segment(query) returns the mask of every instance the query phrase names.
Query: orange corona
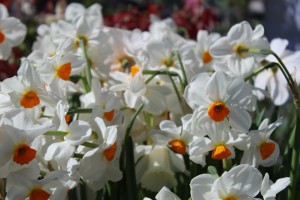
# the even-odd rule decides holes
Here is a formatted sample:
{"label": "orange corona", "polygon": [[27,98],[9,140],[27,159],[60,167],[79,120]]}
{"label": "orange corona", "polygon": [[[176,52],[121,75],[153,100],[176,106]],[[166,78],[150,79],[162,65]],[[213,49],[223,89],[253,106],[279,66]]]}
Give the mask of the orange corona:
{"label": "orange corona", "polygon": [[24,107],[25,108],[31,108],[39,104],[40,102],[40,100],[36,92],[34,91],[29,91],[25,93],[20,101],[20,105]]}
{"label": "orange corona", "polygon": [[223,102],[214,102],[213,105],[212,103],[208,109],[208,114],[211,119],[216,122],[220,122],[224,120],[228,115],[230,111],[229,110]]}
{"label": "orange corona", "polygon": [[117,142],[116,142],[107,149],[103,152],[103,154],[107,161],[109,161],[113,160],[117,147]]}
{"label": "orange corona", "polygon": [[271,142],[265,142],[261,144],[260,147],[260,151],[262,159],[263,160],[267,159],[268,158],[272,155],[275,149],[275,143]]}
{"label": "orange corona", "polygon": [[56,69],[56,76],[64,80],[69,80],[71,72],[71,63],[69,62],[70,63],[66,63],[60,66]]}
{"label": "orange corona", "polygon": [[114,114],[115,110],[114,109],[108,112],[105,112],[104,114],[104,118],[108,121],[112,121],[114,117]]}
{"label": "orange corona", "polygon": [[51,195],[42,189],[38,188],[37,188],[33,190],[32,190],[29,197],[29,200],[47,200],[49,199]]}
{"label": "orange corona", "polygon": [[140,67],[139,67],[135,65],[133,66],[132,66],[130,70],[131,72],[131,77],[134,77],[136,74],[137,73],[140,71]]}
{"label": "orange corona", "polygon": [[13,159],[14,162],[19,164],[22,165],[30,163],[35,157],[36,155],[36,150],[35,150],[31,148],[26,144],[21,144],[17,146],[14,152]]}
{"label": "orange corona", "polygon": [[208,51],[204,51],[202,54],[202,59],[204,64],[206,64],[212,61],[213,58],[212,57]]}
{"label": "orange corona", "polygon": [[179,139],[173,139],[175,140],[171,140],[168,144],[170,145],[170,147],[173,151],[182,155],[185,155],[186,153],[186,146],[185,142]]}
{"label": "orange corona", "polygon": [[217,145],[219,146],[216,146],[212,153],[212,158],[215,159],[219,160],[227,158],[230,156],[231,156],[231,152],[226,146],[222,145]]}
{"label": "orange corona", "polygon": [[0,31],[0,44],[4,42],[5,38],[5,36],[3,32],[2,31],[1,29]]}

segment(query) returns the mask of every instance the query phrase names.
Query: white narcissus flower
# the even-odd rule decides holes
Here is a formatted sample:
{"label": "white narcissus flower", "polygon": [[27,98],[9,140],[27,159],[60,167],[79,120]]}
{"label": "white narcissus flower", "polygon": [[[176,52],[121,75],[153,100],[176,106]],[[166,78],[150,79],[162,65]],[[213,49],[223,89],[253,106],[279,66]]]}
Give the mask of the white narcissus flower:
{"label": "white narcissus flower", "polygon": [[262,176],[259,170],[255,168],[248,165],[238,165],[227,172],[223,172],[222,176],[218,177],[208,174],[203,174],[199,175],[192,179],[190,184],[191,190],[191,196],[193,200],[207,200],[218,199],[227,200],[238,200],[253,199],[260,192],[260,188],[262,183]]}
{"label": "white narcissus flower", "polygon": [[231,126],[234,129],[240,130],[243,132],[247,132],[251,125],[251,117],[248,111],[254,111],[256,99],[252,92],[250,86],[246,84],[242,78],[234,78],[229,76],[223,72],[219,71],[210,76],[206,73],[201,73],[193,77],[190,84],[185,89],[184,96],[189,106],[194,110],[193,115],[192,128],[193,132],[197,132],[201,131],[201,127],[202,121],[213,123],[224,123]]}
{"label": "white narcissus flower", "polygon": [[154,15],[151,15],[150,21],[151,19],[151,25],[149,26],[149,30],[151,34],[154,39],[161,39],[162,35],[169,35],[170,33],[174,33],[177,28],[177,26],[173,19],[171,18],[167,18],[162,20],[158,17]]}
{"label": "white narcissus flower", "polygon": [[1,87],[2,91],[10,96],[12,107],[19,108],[24,108],[28,114],[30,114],[33,118],[37,118],[40,113],[43,106],[55,107],[54,104],[56,105],[57,101],[56,96],[47,92],[44,88],[44,83],[40,79],[39,75],[36,71],[31,62],[24,59],[18,72],[18,76],[16,76],[3,80]]}
{"label": "white narcissus flower", "polygon": [[72,49],[75,50],[79,50],[80,44],[80,40],[83,40],[85,46],[87,47],[97,45],[101,43],[101,41],[107,39],[106,35],[102,30],[97,27],[94,26],[93,21],[92,21],[84,15],[80,15],[80,16],[76,22],[77,23],[72,24],[65,21],[61,20],[57,23],[58,32],[53,36],[53,40],[54,42],[59,44],[69,38],[73,41],[72,45]]}
{"label": "white narcissus flower", "polygon": [[[184,38],[179,35],[174,33],[171,33],[166,35],[161,35],[161,38],[157,39],[153,39],[149,41],[147,45],[144,49],[144,52],[146,60],[145,65],[145,69],[156,70],[164,70],[176,72],[178,74],[183,78],[183,73],[181,69],[181,64],[175,53],[175,51],[179,53],[184,70],[188,80],[196,73],[204,70],[198,66],[198,61],[195,53],[193,49],[195,46],[195,42],[185,40]],[[169,82],[168,76],[157,76],[162,80]]]}
{"label": "white narcissus flower", "polygon": [[0,59],[2,59],[7,60],[11,53],[11,51],[12,47],[16,47],[22,43],[25,37],[27,30],[26,26],[22,23],[21,24],[20,20],[13,17],[9,17],[8,14],[6,7],[2,4],[0,4],[0,55]]}
{"label": "white narcissus flower", "polygon": [[57,161],[59,165],[65,166],[68,161],[74,153],[77,146],[87,141],[90,137],[92,133],[91,126],[87,122],[79,120],[72,121],[69,125],[67,124],[65,116],[66,116],[62,102],[59,102],[56,108],[57,112],[53,120],[53,124],[56,125],[58,131],[62,131],[68,133],[63,137],[59,137],[55,136],[48,148],[45,154],[45,160],[50,161]]}
{"label": "white narcissus flower", "polygon": [[269,120],[267,119],[263,120],[258,129],[259,130],[253,130],[249,132],[249,136],[251,137],[251,142],[249,150],[244,152],[244,154],[242,158],[241,163],[245,163],[251,165],[255,167],[258,167],[259,165],[267,167],[274,165],[276,163],[279,156],[280,152],[278,144],[274,141],[270,139],[270,137],[272,133],[276,128],[282,124],[282,120],[280,117],[280,119],[273,123],[269,125],[268,124]]}
{"label": "white narcissus flower", "polygon": [[104,186],[107,181],[111,181],[116,182],[122,179],[122,173],[119,168],[119,158],[121,150],[121,144],[120,137],[117,132],[117,126],[106,126],[100,117],[95,118],[95,123],[99,126],[96,130],[98,135],[98,139],[93,142],[99,144],[99,146],[87,152],[83,157],[80,163],[79,167],[79,171],[82,178],[87,184],[90,187],[94,190],[100,190]]}
{"label": "white narcissus flower", "polygon": [[[164,186],[158,193],[155,197],[156,200],[180,200],[180,199],[177,195],[172,192],[166,187]],[[142,200],[152,200],[149,198],[145,198]]]}
{"label": "white narcissus flower", "polygon": [[96,3],[92,5],[88,8],[85,8],[82,4],[76,3],[70,3],[67,7],[65,11],[65,20],[68,21],[72,21],[72,23],[75,23],[81,15],[85,15],[89,20],[93,22],[93,26],[94,24],[97,28],[101,28],[103,25],[102,7],[100,4]]}
{"label": "white narcissus flower", "polygon": [[[38,69],[38,71],[45,83],[49,85],[50,84],[54,81],[60,80],[69,81],[71,75],[78,75],[84,68],[85,61],[82,57],[68,53],[61,49],[61,50],[51,57],[46,58],[45,57],[44,62]],[[69,44],[73,41],[67,40],[64,42]]]}
{"label": "white narcissus flower", "polygon": [[246,134],[237,132],[221,124],[213,124],[207,123],[203,129],[203,132],[210,138],[203,137],[193,141],[190,145],[189,153],[190,155],[190,159],[196,163],[201,164],[203,167],[205,164],[205,156],[208,152],[212,151],[211,158],[216,160],[229,159],[233,159],[235,156],[235,151],[234,146],[240,150],[244,151],[248,150],[249,145],[248,144],[250,139]]}
{"label": "white narcissus flower", "polygon": [[136,152],[141,155],[135,156],[136,161],[140,157],[138,156],[142,156],[136,166],[136,174],[137,182],[141,184],[141,187],[154,192],[157,192],[164,186],[171,188],[177,185],[177,181],[175,177],[175,173],[172,169],[171,152],[165,147],[160,147],[158,146],[152,149],[152,146],[139,146],[136,148]]}
{"label": "white narcissus flower", "polygon": [[264,178],[262,182],[261,190],[261,194],[262,194],[264,200],[275,200],[276,195],[281,191],[285,189],[290,183],[290,178],[288,177],[278,179],[274,184],[269,178],[269,175],[270,174],[266,173]]}
{"label": "white narcissus flower", "polygon": [[80,119],[88,119],[85,121],[90,121],[90,118],[94,119],[97,116],[102,118],[106,124],[113,125],[120,125],[122,120],[122,114],[120,110],[118,108],[119,99],[116,94],[101,87],[99,80],[93,77],[92,82],[91,92],[88,93],[84,95],[80,96],[81,106],[84,108],[91,108],[93,109],[92,114],[83,114],[79,115]]}
{"label": "white narcissus flower", "polygon": [[40,136],[49,130],[53,129],[55,127],[51,124],[47,124],[43,125],[33,124],[32,120],[28,117],[24,111],[20,109],[14,109],[13,111],[7,112],[1,120],[2,121],[0,131],[0,177],[7,177],[10,173],[22,168],[30,167],[30,162],[36,162],[35,158],[40,150],[42,145]]}
{"label": "white narcissus flower", "polygon": [[[267,69],[258,74],[255,78],[255,87],[259,88],[264,90],[267,89],[270,95],[271,100],[273,101],[275,105],[279,106],[284,104],[288,100],[290,95],[287,81],[281,71],[277,66],[270,69]],[[296,80],[299,85],[300,81],[300,72],[299,67],[300,55],[300,51],[292,52],[286,49],[288,44],[288,40],[284,39],[276,38],[270,42],[271,50],[273,51],[279,56],[289,71]],[[266,57],[266,61],[273,62],[278,62],[274,56],[270,55]],[[260,100],[265,97],[259,92],[258,97]]]}
{"label": "white narcissus flower", "polygon": [[191,119],[192,115],[189,114],[181,118],[182,124],[182,126],[178,127],[176,125],[173,121],[167,120],[161,121],[160,126],[159,124],[160,130],[155,130],[152,132],[153,134],[152,138],[154,142],[154,144],[160,145],[167,146],[173,151],[178,154],[185,155],[188,151],[189,147],[189,143],[193,141],[194,139],[190,129],[191,129]]}
{"label": "white narcissus flower", "polygon": [[215,59],[210,55],[209,50],[211,46],[216,40],[220,38],[220,34],[216,33],[212,33],[210,34],[205,30],[199,30],[197,36],[197,42],[195,51],[201,65],[207,69],[212,69],[215,63]]}
{"label": "white narcissus flower", "polygon": [[131,74],[130,75],[117,71],[110,74],[116,80],[123,82],[120,84],[116,84],[110,88],[113,92],[124,91],[124,97],[126,105],[130,108],[137,109],[142,104],[144,104],[143,110],[154,115],[161,115],[166,109],[166,105],[165,94],[168,94],[169,91],[168,88],[162,86],[158,87],[155,85],[150,85],[146,84],[146,79],[142,73],[142,68],[138,66],[132,66],[130,70]]}
{"label": "white narcissus flower", "polygon": [[231,28],[226,36],[219,39],[212,45],[209,52],[213,57],[217,57],[224,58],[227,62],[228,68],[231,74],[235,76],[246,76],[253,72],[258,63],[265,57],[261,54],[254,54],[240,51],[241,48],[250,48],[261,49],[265,50],[270,48],[269,44],[265,38],[263,38],[264,34],[264,29],[262,25],[257,25],[254,30],[253,30],[248,22],[244,21],[242,22],[231,27]]}
{"label": "white narcissus flower", "polygon": [[68,177],[66,172],[62,171],[52,171],[47,174],[43,179],[38,179],[38,177],[28,177],[28,174],[20,172],[10,175],[7,180],[7,194],[6,199],[13,200],[19,199],[42,200],[47,200],[49,199],[54,200],[58,200],[65,199],[67,192],[68,188],[65,186],[65,182]]}

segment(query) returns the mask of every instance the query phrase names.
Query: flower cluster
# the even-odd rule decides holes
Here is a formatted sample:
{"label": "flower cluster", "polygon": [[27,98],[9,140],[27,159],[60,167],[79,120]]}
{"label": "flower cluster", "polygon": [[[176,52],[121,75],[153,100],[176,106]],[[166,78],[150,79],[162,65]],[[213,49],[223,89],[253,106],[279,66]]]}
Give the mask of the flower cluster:
{"label": "flower cluster", "polygon": [[[83,184],[109,198],[113,195],[116,199],[122,190],[127,199],[137,199],[137,187],[145,191],[158,192],[156,199],[180,199],[168,189],[190,183],[190,188],[184,194],[191,194],[191,198],[197,200],[221,199],[226,200],[258,199],[260,193],[264,200],[275,199],[276,195],[290,184],[290,178],[279,178],[274,184],[267,173],[263,175],[258,169],[259,166],[268,167],[276,165],[280,158],[279,144],[270,136],[284,121],[280,116],[275,122],[263,118],[263,113],[257,109],[258,99],[271,98],[275,105],[281,105],[287,101],[289,96],[288,87],[295,93],[294,80],[281,78],[292,76],[298,81],[298,52],[285,55],[286,40],[278,39],[269,43],[264,36],[264,29],[260,24],[253,29],[248,22],[244,21],[233,26],[225,37],[199,29],[196,41],[186,39],[174,32],[176,25],[171,19],[153,21],[147,33],[137,29],[131,31],[104,26],[100,4],[95,4],[86,9],[78,3],[69,4],[62,20],[38,27],[38,34],[31,54],[23,59],[16,76],[4,80],[0,85],[0,177],[6,180],[6,199],[16,200],[23,199],[63,199],[79,185]],[[7,17],[5,7],[1,5],[1,13],[0,56],[5,59],[9,54],[8,49],[19,44],[23,40],[26,29],[18,20]],[[270,55],[274,50],[281,58],[278,64]],[[214,163],[223,174],[218,176]],[[282,61],[290,67],[284,69]],[[202,173],[207,168],[211,174]],[[273,73],[263,77],[263,73]]]}

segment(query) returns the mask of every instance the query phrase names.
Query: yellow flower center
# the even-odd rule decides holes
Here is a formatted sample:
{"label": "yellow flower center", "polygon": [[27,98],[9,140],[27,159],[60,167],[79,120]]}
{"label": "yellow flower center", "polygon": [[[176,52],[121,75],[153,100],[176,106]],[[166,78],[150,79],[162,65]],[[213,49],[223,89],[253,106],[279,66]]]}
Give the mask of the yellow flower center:
{"label": "yellow flower center", "polygon": [[173,151],[182,155],[185,155],[186,153],[186,146],[187,146],[183,140],[179,139],[174,139],[172,140],[168,142],[170,143],[168,143],[170,147]]}
{"label": "yellow flower center", "polygon": [[216,146],[212,153],[212,158],[215,159],[219,160],[227,158],[232,154],[230,150],[224,145],[220,145]]}
{"label": "yellow flower center", "polygon": [[237,44],[233,47],[233,51],[236,55],[241,56],[241,57],[246,55],[246,52],[242,51],[242,49],[247,48],[246,45],[242,44]]}
{"label": "yellow flower center", "polygon": [[35,91],[29,91],[24,94],[23,95],[23,96],[20,101],[20,105],[24,107],[25,108],[31,108],[39,104],[40,102],[40,100]]}
{"label": "yellow flower center", "polygon": [[75,38],[74,43],[74,45],[77,50],[80,46],[80,40],[83,40],[84,42],[84,46],[88,46],[88,37],[84,35],[79,35]]}
{"label": "yellow flower center", "polygon": [[130,70],[131,74],[131,77],[134,77],[136,73],[138,73],[140,71],[140,67],[136,65],[135,65],[133,66],[132,66]]}
{"label": "yellow flower center", "polygon": [[223,102],[216,102],[212,103],[208,109],[208,114],[211,119],[216,122],[220,122],[224,120],[228,115],[230,111],[229,110]]}
{"label": "yellow flower center", "polygon": [[271,142],[265,142],[261,144],[260,147],[260,151],[262,159],[263,160],[264,160],[271,156],[273,153],[275,149],[275,143]]}
{"label": "yellow flower center", "polygon": [[122,71],[120,72],[130,73],[131,71],[131,67],[135,65],[136,64],[133,58],[123,53],[119,55],[115,61],[116,66],[118,66],[113,69],[113,70]]}
{"label": "yellow flower center", "polygon": [[225,197],[227,198],[223,198],[222,200],[238,200],[234,197]]}
{"label": "yellow flower center", "polygon": [[174,67],[175,63],[175,62],[172,57],[167,57],[163,58],[161,63],[167,67],[167,68],[172,67]]}

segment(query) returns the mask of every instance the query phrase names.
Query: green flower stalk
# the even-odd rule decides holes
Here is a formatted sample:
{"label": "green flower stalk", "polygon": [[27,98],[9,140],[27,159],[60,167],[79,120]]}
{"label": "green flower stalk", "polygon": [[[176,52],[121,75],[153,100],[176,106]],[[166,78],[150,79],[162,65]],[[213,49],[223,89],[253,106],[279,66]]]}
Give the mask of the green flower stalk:
{"label": "green flower stalk", "polygon": [[[289,145],[292,157],[291,158],[290,170],[290,175],[291,183],[289,188],[288,189],[288,199],[290,200],[294,200],[295,198],[296,191],[297,177],[297,170],[299,162],[300,148],[300,96],[296,82],[294,80],[285,65],[277,54],[271,50],[250,49],[246,48],[242,48],[238,49],[239,54],[240,53],[249,53],[258,54],[269,55],[273,55],[278,61],[277,65],[283,74],[288,83],[289,86],[293,97],[294,103],[296,110],[296,121],[295,125],[296,131],[293,131],[290,136]],[[274,64],[269,64],[272,65]]]}

